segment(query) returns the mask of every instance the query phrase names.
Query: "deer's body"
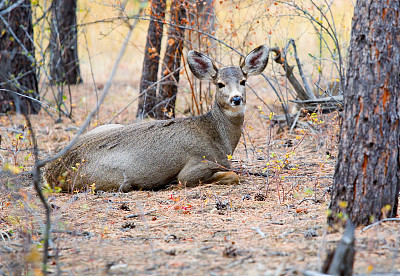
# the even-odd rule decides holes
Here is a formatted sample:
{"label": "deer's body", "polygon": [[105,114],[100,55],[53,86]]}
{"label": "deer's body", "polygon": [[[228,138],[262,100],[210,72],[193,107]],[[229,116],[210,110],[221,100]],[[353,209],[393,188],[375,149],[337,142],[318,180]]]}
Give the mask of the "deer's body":
{"label": "deer's body", "polygon": [[[195,75],[201,79],[207,79],[214,80],[219,87],[214,105],[211,111],[201,116],[187,118],[148,122],[125,126],[119,125],[105,125],[97,128],[82,136],[75,146],[60,159],[50,164],[47,169],[46,176],[48,182],[53,186],[61,186],[62,190],[70,191],[94,184],[96,189],[105,191],[120,190],[125,192],[137,189],[154,189],[164,187],[176,179],[186,186],[194,186],[200,183],[218,182],[228,184],[238,183],[238,176],[229,170],[230,166],[227,156],[232,154],[236,147],[241,136],[245,106],[245,88],[242,82],[247,77],[242,68],[236,67],[230,67],[218,70],[209,59],[199,53],[191,52],[188,58],[189,64]],[[210,69],[207,62],[211,62],[214,67]],[[268,53],[262,52],[264,60]],[[265,68],[266,60],[261,69]],[[223,93],[224,89],[230,93]]]}

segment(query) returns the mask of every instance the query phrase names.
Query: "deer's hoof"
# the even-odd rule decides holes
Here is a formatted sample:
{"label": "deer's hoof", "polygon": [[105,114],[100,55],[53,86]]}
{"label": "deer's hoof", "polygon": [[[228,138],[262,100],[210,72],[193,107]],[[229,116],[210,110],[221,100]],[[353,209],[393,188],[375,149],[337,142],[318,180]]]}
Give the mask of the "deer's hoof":
{"label": "deer's hoof", "polygon": [[234,185],[239,184],[239,176],[235,173],[231,171],[226,171],[228,172],[218,172],[214,173],[213,178],[213,182],[218,182],[218,184],[225,185]]}

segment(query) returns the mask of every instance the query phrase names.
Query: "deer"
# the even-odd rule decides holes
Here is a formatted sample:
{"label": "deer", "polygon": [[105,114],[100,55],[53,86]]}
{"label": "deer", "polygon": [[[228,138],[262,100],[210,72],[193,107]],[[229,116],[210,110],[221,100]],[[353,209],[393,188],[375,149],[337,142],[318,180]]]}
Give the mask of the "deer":
{"label": "deer", "polygon": [[129,125],[111,124],[100,126],[88,132],[79,138],[75,145],[60,158],[52,162],[46,167],[45,177],[50,187],[59,187],[63,190],[69,192],[90,187],[95,190],[128,192],[134,190],[152,190],[166,187],[172,183],[179,183],[188,187],[192,187],[202,184],[218,183],[224,185],[232,185],[240,183],[238,174],[232,171],[228,156],[233,154],[242,134],[246,104],[246,81],[249,76],[261,74],[268,63],[269,49],[266,45],[261,45],[247,55],[239,67],[226,67],[219,69],[209,57],[191,49],[187,55],[187,62],[194,76],[201,80],[206,80],[215,84],[216,88],[214,103],[212,109],[203,115],[165,120],[141,122]]}

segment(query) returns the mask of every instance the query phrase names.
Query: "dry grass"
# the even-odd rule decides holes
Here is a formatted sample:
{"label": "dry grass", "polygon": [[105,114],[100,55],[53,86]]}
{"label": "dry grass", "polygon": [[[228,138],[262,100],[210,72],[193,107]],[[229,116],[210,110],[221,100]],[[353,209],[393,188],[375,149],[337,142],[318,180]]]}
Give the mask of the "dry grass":
{"label": "dry grass", "polygon": [[[304,269],[319,270],[328,249],[332,249],[340,238],[340,233],[326,233],[326,214],[335,161],[338,124],[334,114],[318,116],[319,124],[314,125],[319,134],[312,134],[305,130],[298,129],[291,135],[286,128],[281,132],[267,120],[260,117],[259,102],[250,93],[246,119],[246,136],[247,156],[242,139],[232,159],[234,169],[241,172],[241,184],[237,186],[206,185],[195,188],[173,187],[159,191],[136,191],[124,194],[118,193],[84,193],[74,194],[46,193],[52,208],[53,231],[51,248],[50,271],[73,275],[131,275],[135,274],[170,275],[297,275]],[[1,207],[0,230],[10,235],[0,242],[0,269],[3,273],[16,275],[36,271],[40,266],[43,210],[32,188],[23,174],[1,178]],[[380,224],[360,234],[360,228],[356,230],[356,253],[355,272],[360,273],[400,271],[400,265],[398,252],[400,225],[396,222]],[[94,97],[87,97],[87,103],[82,101],[90,86],[84,85],[74,88],[76,123],[66,120],[57,126],[44,114],[32,118],[43,156],[56,152],[70,140],[79,125],[93,104]],[[105,122],[125,104],[133,91],[132,86],[119,84],[112,88],[119,93],[112,93],[100,112],[99,123]],[[2,160],[27,170],[32,162],[27,151],[15,153],[1,151]],[[1,118],[3,127],[16,128],[25,122],[19,117],[15,115]],[[2,139],[2,147],[13,149],[16,133],[6,132]],[[134,112],[133,108],[118,118],[118,122],[126,123],[133,120]],[[245,172],[261,172],[268,167],[269,178],[251,175]],[[29,135],[22,140],[20,147],[29,146]],[[329,159],[325,152],[332,154]],[[138,216],[125,218],[133,214]]]}

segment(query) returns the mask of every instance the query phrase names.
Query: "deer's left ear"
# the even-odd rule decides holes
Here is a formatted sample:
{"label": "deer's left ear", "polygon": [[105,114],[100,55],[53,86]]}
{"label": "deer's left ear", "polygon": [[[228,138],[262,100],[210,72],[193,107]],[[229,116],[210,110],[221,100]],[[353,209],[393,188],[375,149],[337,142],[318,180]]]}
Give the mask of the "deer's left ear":
{"label": "deer's left ear", "polygon": [[269,49],[267,45],[261,45],[252,51],[248,54],[243,62],[240,66],[244,75],[248,76],[261,74],[265,68],[268,62],[269,54]]}

